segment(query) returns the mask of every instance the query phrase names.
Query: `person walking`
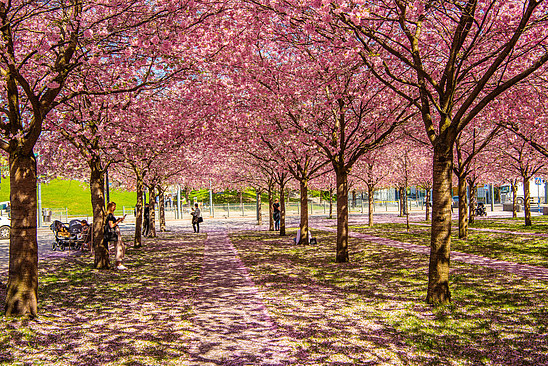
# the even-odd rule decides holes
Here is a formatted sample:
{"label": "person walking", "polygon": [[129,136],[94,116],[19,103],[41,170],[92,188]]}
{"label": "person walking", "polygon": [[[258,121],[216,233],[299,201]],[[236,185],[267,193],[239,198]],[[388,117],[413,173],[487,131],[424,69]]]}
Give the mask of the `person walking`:
{"label": "person walking", "polygon": [[[128,269],[122,263],[125,257],[125,253],[126,249],[125,245],[122,239],[121,233],[119,228],[119,224],[125,220],[126,214],[122,218],[116,219],[114,215],[114,212],[116,208],[116,203],[110,201],[107,206],[107,213],[106,224],[109,228],[111,232],[113,229],[116,234],[116,239],[111,241],[115,241],[115,268],[119,270]],[[108,242],[110,238],[106,237],[103,239]]]}
{"label": "person walking", "polygon": [[273,210],[274,229],[276,230],[280,230],[280,220],[281,216],[280,205],[278,198],[277,200],[276,198],[272,206]]}
{"label": "person walking", "polygon": [[198,203],[195,203],[195,207],[193,208],[192,209],[192,222],[193,228],[195,233],[199,233],[199,223],[204,220],[203,219],[201,214],[201,210],[199,208]]}

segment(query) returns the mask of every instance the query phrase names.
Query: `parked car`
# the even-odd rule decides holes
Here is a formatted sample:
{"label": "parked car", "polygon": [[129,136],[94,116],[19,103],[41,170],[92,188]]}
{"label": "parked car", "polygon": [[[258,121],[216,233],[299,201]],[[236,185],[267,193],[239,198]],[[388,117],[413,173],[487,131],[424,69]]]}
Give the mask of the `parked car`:
{"label": "parked car", "polygon": [[0,239],[7,239],[10,237],[11,221],[12,220],[5,216],[0,216]]}

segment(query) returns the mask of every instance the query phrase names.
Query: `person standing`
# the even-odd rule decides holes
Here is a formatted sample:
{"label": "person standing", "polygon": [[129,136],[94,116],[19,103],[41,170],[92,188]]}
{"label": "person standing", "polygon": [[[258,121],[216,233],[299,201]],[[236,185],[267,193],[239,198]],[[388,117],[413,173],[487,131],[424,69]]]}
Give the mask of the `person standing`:
{"label": "person standing", "polygon": [[276,230],[280,230],[280,220],[281,216],[280,205],[278,198],[277,200],[276,198],[272,206],[273,210],[274,229]]}
{"label": "person standing", "polygon": [[[106,225],[108,225],[110,229],[115,231],[117,235],[117,238],[115,242],[115,262],[116,260],[115,269],[121,270],[128,269],[122,263],[125,257],[125,253],[126,249],[125,245],[122,239],[121,233],[119,228],[119,224],[125,220],[126,214],[122,218],[116,219],[114,215],[114,212],[116,208],[116,203],[110,201],[107,206],[107,212]],[[108,241],[108,238],[103,239]]]}
{"label": "person standing", "polygon": [[193,228],[195,233],[199,233],[199,224],[202,219],[201,211],[199,208],[198,203],[195,203],[195,207],[193,208],[192,209],[192,222]]}
{"label": "person standing", "polygon": [[148,236],[149,235],[150,227],[150,210],[148,202],[147,204],[145,204],[143,216],[143,230],[142,232],[144,236]]}

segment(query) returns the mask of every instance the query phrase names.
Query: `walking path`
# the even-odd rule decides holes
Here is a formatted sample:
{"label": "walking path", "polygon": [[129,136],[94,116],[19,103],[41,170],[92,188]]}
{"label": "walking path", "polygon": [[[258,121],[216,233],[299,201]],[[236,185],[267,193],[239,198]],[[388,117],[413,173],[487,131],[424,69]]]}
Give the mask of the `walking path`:
{"label": "walking path", "polygon": [[[534,279],[548,281],[548,268],[540,267],[493,259],[466,253],[451,251],[450,260],[463,262],[469,264],[477,265],[508,272]],[[349,236],[365,240],[371,241],[378,244],[406,250],[426,255],[430,254],[430,247],[415,244],[407,243],[385,238],[375,236],[363,233],[350,232]],[[330,232],[337,232],[336,228],[321,226],[314,226],[318,229]]]}
{"label": "walking path", "polygon": [[249,364],[272,365],[282,365],[290,363],[291,350],[283,338],[278,335],[275,327],[268,314],[258,290],[250,279],[246,268],[241,261],[227,234],[227,229],[218,227],[212,232],[208,231],[204,252],[204,259],[199,288],[199,293],[195,303],[196,314],[194,321],[197,331],[197,338],[191,348],[192,362],[198,362],[205,365],[245,365]]}
{"label": "walking path", "polygon": [[[548,237],[548,234],[544,233],[531,232],[513,231],[502,230],[498,229],[480,228],[476,228],[468,227],[468,230],[473,231],[487,232],[498,233],[513,235],[537,236],[540,237]],[[410,221],[410,225],[430,227],[430,224],[426,223],[411,223]],[[452,226],[452,230],[458,230],[458,226]]]}

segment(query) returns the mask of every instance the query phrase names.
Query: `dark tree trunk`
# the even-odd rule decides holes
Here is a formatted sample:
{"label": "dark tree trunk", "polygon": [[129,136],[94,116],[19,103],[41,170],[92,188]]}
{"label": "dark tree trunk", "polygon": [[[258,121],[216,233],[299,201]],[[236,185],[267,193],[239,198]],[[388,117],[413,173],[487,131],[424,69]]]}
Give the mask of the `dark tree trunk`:
{"label": "dark tree trunk", "polygon": [[373,210],[374,200],[373,202],[374,196],[374,188],[368,186],[368,225],[371,229],[373,226]]}
{"label": "dark tree trunk", "polygon": [[165,193],[164,188],[160,187],[158,188],[159,206],[159,214],[160,228],[160,232],[166,232],[165,208]]}
{"label": "dark tree trunk", "polygon": [[430,191],[429,189],[426,189],[426,205],[425,203],[426,209],[426,221],[429,221],[430,219],[430,213],[431,209],[430,202],[431,202]]}
{"label": "dark tree trunk", "polygon": [[512,193],[512,197],[513,211],[512,216],[513,218],[517,218],[517,181],[512,180],[511,185]]}
{"label": "dark tree trunk", "polygon": [[285,184],[281,184],[280,187],[280,236],[285,236],[286,234],[286,229],[285,220],[286,216],[285,201]]}
{"label": "dark tree trunk", "polygon": [[308,205],[308,181],[304,179],[300,181],[300,204],[301,208],[300,219],[300,229],[301,233],[300,240],[298,244],[309,244],[309,231],[308,224],[309,226]]}
{"label": "dark tree trunk", "polygon": [[429,277],[427,298],[426,301],[431,304],[448,304],[451,300],[451,295],[449,287],[449,280],[451,233],[452,173],[453,154],[452,153],[452,146],[439,144],[434,146],[433,167],[433,206],[431,232],[431,242],[429,266]]}
{"label": "dark tree trunk", "polygon": [[476,212],[475,212],[477,205],[477,188],[476,183],[469,182],[470,197],[469,212],[469,224],[473,224],[475,221]]}
{"label": "dark tree trunk", "polygon": [[258,226],[262,225],[263,221],[262,214],[262,210],[261,193],[262,193],[261,189],[256,189],[256,193],[257,211],[257,224]]}
{"label": "dark tree trunk", "polygon": [[143,209],[143,182],[142,178],[137,178],[136,190],[137,190],[136,214],[135,221],[135,228],[134,247],[139,248],[142,246],[142,231]]}
{"label": "dark tree trunk", "polygon": [[467,189],[466,181],[464,177],[458,177],[458,185],[459,207],[459,238],[463,239],[467,239],[468,229],[467,203],[466,191]]}
{"label": "dark tree trunk", "polygon": [[348,213],[349,215],[348,206],[348,172],[342,169],[337,169],[336,172],[337,194],[337,232],[336,255],[336,262],[340,263],[349,262],[348,247]]}
{"label": "dark tree trunk", "polygon": [[525,226],[532,226],[531,215],[530,194],[530,190],[529,177],[523,176],[524,196],[524,208],[525,222]]}
{"label": "dark tree trunk", "polygon": [[268,188],[268,192],[269,212],[269,231],[274,231],[273,208],[273,200],[274,202],[273,195],[273,190],[271,185],[269,185]]}
{"label": "dark tree trunk", "polygon": [[329,189],[329,219],[332,219],[333,217],[333,189],[331,186]]}
{"label": "dark tree trunk", "polygon": [[5,309],[5,316],[17,316],[29,314],[32,318],[37,315],[38,281],[38,254],[37,231],[37,190],[36,161],[32,151],[27,156],[18,149],[9,153],[10,182],[11,224],[9,258],[9,269]]}
{"label": "dark tree trunk", "polygon": [[95,158],[89,163],[91,172],[90,179],[91,202],[93,213],[93,224],[92,224],[94,260],[94,267],[98,269],[109,269],[110,265],[108,243],[103,240],[105,220],[105,198],[104,191],[105,187],[104,170],[99,159]]}
{"label": "dark tree trunk", "polygon": [[399,195],[399,216],[402,217],[405,215],[404,196],[404,189],[403,187],[399,187],[398,189]]}
{"label": "dark tree trunk", "polygon": [[149,195],[149,237],[156,237],[155,220],[155,210],[156,192],[156,188],[155,184],[150,186]]}

